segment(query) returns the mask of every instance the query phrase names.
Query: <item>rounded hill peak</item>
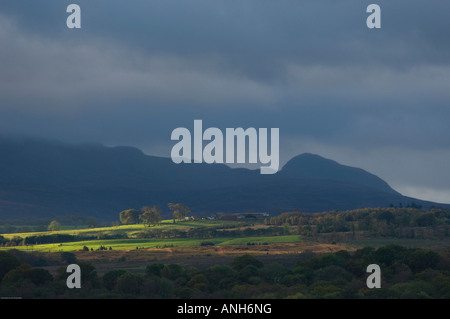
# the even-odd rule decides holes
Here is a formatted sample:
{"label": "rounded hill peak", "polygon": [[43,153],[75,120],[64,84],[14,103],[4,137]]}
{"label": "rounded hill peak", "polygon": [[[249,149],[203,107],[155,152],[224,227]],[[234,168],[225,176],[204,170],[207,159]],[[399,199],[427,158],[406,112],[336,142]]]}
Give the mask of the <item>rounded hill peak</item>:
{"label": "rounded hill peak", "polygon": [[362,169],[348,166],[340,164],[337,162],[312,153],[304,153],[293,158],[287,162],[280,172],[280,175],[286,177],[310,179],[332,180],[337,181],[365,186],[389,192],[396,192],[384,181],[378,177]]}

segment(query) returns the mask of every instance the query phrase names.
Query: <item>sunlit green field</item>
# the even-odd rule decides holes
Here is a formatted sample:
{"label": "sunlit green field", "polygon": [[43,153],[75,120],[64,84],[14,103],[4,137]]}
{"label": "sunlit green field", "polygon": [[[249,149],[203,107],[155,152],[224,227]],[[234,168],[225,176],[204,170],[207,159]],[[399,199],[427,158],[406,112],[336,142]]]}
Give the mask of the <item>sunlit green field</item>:
{"label": "sunlit green field", "polygon": [[82,235],[88,236],[102,234],[112,235],[121,234],[126,234],[131,237],[132,237],[135,233],[150,229],[155,230],[161,229],[159,230],[177,229],[179,230],[192,228],[207,227],[219,228],[224,227],[235,227],[239,224],[234,221],[211,220],[191,221],[186,221],[173,223],[173,220],[163,220],[160,225],[150,227],[147,227],[142,224],[125,225],[106,227],[64,230],[54,231],[32,232],[21,233],[1,234],[4,238],[12,238],[16,236],[24,238],[28,236],[50,235],[57,234]]}
{"label": "sunlit green field", "polygon": [[16,249],[30,251],[54,252],[65,251],[73,251],[82,250],[85,246],[90,250],[96,250],[101,247],[114,250],[125,250],[155,248],[180,247],[187,247],[200,246],[205,243],[217,245],[238,245],[253,244],[258,245],[276,243],[289,243],[301,241],[299,235],[269,236],[230,238],[225,237],[208,239],[188,238],[171,238],[167,239],[137,238],[133,238],[138,233],[147,230],[168,230],[172,229],[183,230],[206,227],[211,228],[230,228],[245,227],[245,223],[234,221],[211,220],[191,221],[186,221],[175,223],[171,220],[165,220],[160,225],[149,228],[141,224],[94,228],[39,232],[16,233],[10,234],[1,234],[6,238],[36,236],[45,235],[64,234],[82,236],[93,236],[126,234],[128,238],[122,239],[101,239],[59,243],[8,247],[0,247],[0,250]]}
{"label": "sunlit green field", "polygon": [[195,239],[185,239],[181,238],[169,239],[124,239],[102,240],[96,240],[72,242],[57,244],[49,244],[8,247],[1,247],[0,250],[7,250],[12,248],[29,251],[41,251],[45,252],[72,251],[81,250],[85,246],[90,249],[97,250],[102,246],[107,249],[120,250],[142,249],[151,248],[184,247],[201,246],[202,243],[207,242],[216,245],[234,245],[257,244],[288,243],[299,242],[301,238],[297,235],[287,235],[285,236],[273,236],[255,237],[233,238]]}

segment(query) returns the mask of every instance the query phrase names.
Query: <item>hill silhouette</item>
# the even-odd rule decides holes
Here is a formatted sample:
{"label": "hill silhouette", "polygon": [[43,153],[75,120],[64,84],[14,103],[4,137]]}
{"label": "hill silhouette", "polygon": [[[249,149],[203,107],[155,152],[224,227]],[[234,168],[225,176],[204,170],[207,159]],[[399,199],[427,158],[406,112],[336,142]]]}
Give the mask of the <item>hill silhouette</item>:
{"label": "hill silhouette", "polygon": [[188,205],[195,214],[211,214],[217,212],[236,212],[259,211],[273,214],[293,210],[312,212],[338,209],[342,210],[369,207],[382,207],[414,202],[425,207],[436,204],[403,196],[378,177],[361,169],[342,165],[334,161],[312,154],[302,154],[291,159],[276,175],[261,175],[258,170],[234,168],[219,164],[175,164],[168,158],[149,156],[134,147],[108,147],[98,144],[74,144],[31,138],[9,138],[1,137],[0,145],[0,218],[9,219],[22,218],[26,216],[41,217],[53,217],[63,215],[95,216],[101,220],[117,220],[120,210],[132,208],[140,209],[143,205],[158,205],[168,214],[167,204],[180,202]]}
{"label": "hill silhouette", "polygon": [[280,173],[282,176],[306,179],[329,180],[339,181],[343,183],[349,183],[364,186],[378,190],[398,194],[395,190],[394,190],[384,181],[380,178],[362,169],[343,165],[315,154],[306,153],[297,156],[290,160],[283,168]]}

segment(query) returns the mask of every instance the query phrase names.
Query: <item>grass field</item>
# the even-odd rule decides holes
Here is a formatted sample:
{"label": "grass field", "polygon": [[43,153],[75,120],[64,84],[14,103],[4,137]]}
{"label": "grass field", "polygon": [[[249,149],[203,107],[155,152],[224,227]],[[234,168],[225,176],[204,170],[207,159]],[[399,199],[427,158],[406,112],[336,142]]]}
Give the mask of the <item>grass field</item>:
{"label": "grass field", "polygon": [[[116,250],[159,249],[179,247],[199,247],[207,244],[215,247],[236,246],[269,245],[278,244],[301,243],[302,239],[293,228],[291,235],[266,236],[245,236],[229,237],[223,236],[205,239],[195,238],[138,238],[137,234],[147,231],[168,231],[172,230],[187,231],[197,228],[208,228],[220,230],[234,230],[250,228],[268,228],[262,221],[239,221],[207,220],[185,221],[175,223],[171,220],[163,220],[159,226],[147,227],[142,224],[124,225],[107,227],[89,228],[75,227],[75,229],[68,229],[56,231],[34,232],[5,234],[1,234],[6,240],[19,237],[23,239],[30,236],[37,236],[61,234],[72,235],[83,237],[93,237],[93,239],[59,243],[32,245],[24,245],[0,247],[0,250],[8,250],[12,248],[20,250],[36,252],[62,252],[79,251],[86,247],[92,251],[98,250],[102,247],[107,250]],[[410,247],[419,247],[435,249],[450,247],[450,240],[380,238],[368,238],[339,241],[343,244],[355,247],[371,246],[375,247],[394,243]],[[116,236],[123,235],[127,238],[115,239],[100,239],[106,236]],[[319,240],[318,243],[327,243],[327,241]]]}
{"label": "grass field", "polygon": [[[54,252],[73,251],[81,250],[85,246],[91,249],[96,250],[102,246],[116,250],[124,250],[173,247],[191,247],[200,246],[205,242],[212,243],[218,246],[231,245],[262,244],[285,243],[293,243],[301,241],[299,235],[287,235],[285,236],[272,236],[256,237],[234,238],[195,239],[178,238],[170,239],[132,239],[91,240],[87,241],[70,242],[57,244],[48,244],[24,246],[17,246],[12,248],[28,251]],[[13,247],[2,247],[0,250],[7,250]]]}
{"label": "grass field", "polygon": [[139,238],[135,238],[136,234],[148,230],[178,230],[187,231],[194,228],[229,229],[236,229],[248,227],[263,227],[262,223],[253,223],[234,221],[209,220],[193,221],[186,221],[175,223],[171,220],[165,220],[160,225],[149,228],[141,224],[94,228],[52,231],[3,234],[5,238],[10,239],[16,237],[25,238],[29,236],[37,236],[61,234],[83,236],[94,236],[98,237],[104,235],[112,236],[117,235],[126,235],[128,238],[120,239],[98,239],[81,241],[58,243],[8,247],[0,247],[0,250],[7,250],[13,248],[21,250],[39,252],[51,252],[74,251],[82,250],[84,246],[91,250],[97,250],[102,246],[108,250],[126,250],[156,248],[179,247],[191,247],[200,246],[206,242],[210,245],[224,246],[225,245],[255,245],[279,243],[293,243],[301,241],[299,235],[271,236],[247,237],[230,238],[224,237],[208,239],[188,238],[171,238],[167,239]]}
{"label": "grass field", "polygon": [[190,221],[186,221],[175,223],[171,220],[163,220],[160,225],[151,227],[152,228],[147,227],[142,224],[124,225],[107,227],[87,228],[74,227],[74,229],[67,229],[55,231],[32,232],[20,233],[0,234],[4,237],[8,239],[12,238],[16,236],[24,238],[30,236],[50,235],[57,234],[63,234],[84,236],[88,236],[102,234],[111,235],[126,234],[130,237],[134,236],[137,233],[146,230],[167,230],[171,229],[178,230],[187,230],[191,228],[203,228],[207,227],[216,228],[224,228],[229,227],[233,228],[245,223],[233,221],[211,220]]}

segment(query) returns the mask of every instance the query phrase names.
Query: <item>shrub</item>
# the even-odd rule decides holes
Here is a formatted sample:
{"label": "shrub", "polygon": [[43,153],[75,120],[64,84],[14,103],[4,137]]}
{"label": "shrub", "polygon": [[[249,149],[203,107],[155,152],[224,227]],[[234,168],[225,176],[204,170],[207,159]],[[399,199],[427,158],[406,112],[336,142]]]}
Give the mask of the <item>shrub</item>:
{"label": "shrub", "polygon": [[205,242],[201,242],[200,246],[212,246],[216,245],[212,242],[209,241]]}
{"label": "shrub", "polygon": [[246,254],[235,258],[232,263],[232,268],[237,271],[241,271],[243,269],[247,266],[251,265],[257,268],[261,268],[263,267],[263,263],[254,257],[250,255]]}

